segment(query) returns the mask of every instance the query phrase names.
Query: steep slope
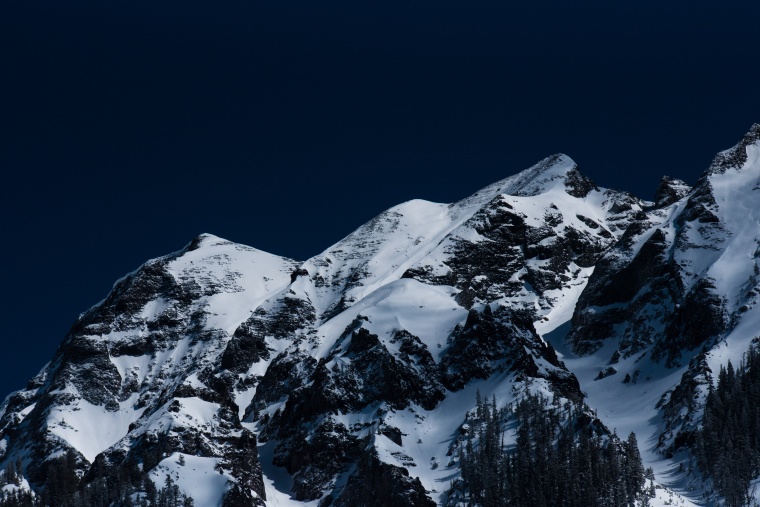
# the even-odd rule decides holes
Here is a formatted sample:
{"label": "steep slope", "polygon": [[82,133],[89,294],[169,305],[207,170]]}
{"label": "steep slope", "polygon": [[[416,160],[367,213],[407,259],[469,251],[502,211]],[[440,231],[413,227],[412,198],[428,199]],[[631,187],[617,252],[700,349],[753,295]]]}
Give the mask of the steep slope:
{"label": "steep slope", "polygon": [[[660,201],[659,207],[647,212],[626,233],[622,241],[600,260],[574,315],[572,339],[575,351],[583,353],[599,348],[601,340],[620,338],[620,353],[627,357],[649,345],[654,345],[655,360],[664,356],[669,365],[677,364],[680,353],[700,346],[712,338],[720,336],[736,325],[739,314],[746,312],[753,301],[756,284],[759,223],[757,216],[757,195],[760,172],[759,152],[760,128],[756,124],[739,145],[720,154],[692,191],[687,191],[682,182],[664,182],[672,197]],[[625,328],[611,329],[622,322]]]}
{"label": "steep slope", "polygon": [[[216,506],[230,485],[239,485],[249,498],[252,491],[263,497],[263,485],[256,457],[256,438],[240,426],[237,410],[226,386],[214,375],[230,335],[260,301],[288,284],[295,262],[203,234],[179,253],[150,261],[115,284],[109,296],[78,319],[49,365],[22,390],[7,397],[2,410],[3,451],[6,458],[22,458],[29,481],[40,486],[50,480],[48,461],[70,449],[76,452],[76,466],[85,477],[93,472],[92,466],[123,468],[140,467],[160,476],[180,452],[193,460],[193,469],[208,476],[211,494],[199,494],[203,487],[188,485],[188,491]],[[262,503],[250,497],[250,505]]]}
{"label": "steep slope", "polygon": [[[703,501],[702,492],[711,489],[684,450],[693,444],[695,431],[700,427],[705,396],[719,369],[730,361],[737,365],[757,333],[760,315],[756,308],[758,293],[760,219],[760,125],[754,125],[737,146],[720,153],[692,190],[677,180],[663,179],[655,207],[642,213],[617,244],[598,261],[587,287],[578,300],[570,327],[547,338],[562,350],[560,355],[579,379],[591,406],[599,409],[601,419],[622,431],[636,430],[641,442],[650,441],[643,456],[661,474],[672,475],[671,485],[694,491],[694,498]],[[565,332],[569,349],[562,349]],[[623,404],[615,403],[622,398],[631,402]]]}
{"label": "steep slope", "polygon": [[[461,424],[462,400],[472,401],[480,383],[500,374],[502,380],[487,389],[511,400],[513,386],[533,378],[545,382],[547,391],[579,403],[583,399],[576,382],[536,332],[533,323],[555,312],[571,312],[574,294],[580,293],[596,259],[613,244],[643,203],[623,193],[599,190],[566,156],[554,156],[517,175],[490,186],[452,206],[413,201],[389,210],[299,269],[299,276],[281,296],[263,304],[248,323],[253,327],[287,320],[290,334],[299,337],[265,369],[262,363],[251,365],[249,377],[265,370],[244,418],[262,438],[272,442],[273,464],[287,467],[294,480],[293,494],[300,500],[333,498],[340,502],[344,484],[352,481],[354,465],[374,453],[387,465],[408,470],[437,501],[452,467],[423,470],[423,464],[449,462],[448,448],[439,444]],[[377,437],[378,427],[396,436],[435,432],[440,438],[426,444],[424,439],[393,438],[398,448],[389,452],[385,439]],[[451,425],[424,423],[427,411],[446,414]],[[454,397],[451,393],[467,388],[465,398]],[[325,446],[325,434],[340,435]],[[241,401],[251,395],[239,393]]]}

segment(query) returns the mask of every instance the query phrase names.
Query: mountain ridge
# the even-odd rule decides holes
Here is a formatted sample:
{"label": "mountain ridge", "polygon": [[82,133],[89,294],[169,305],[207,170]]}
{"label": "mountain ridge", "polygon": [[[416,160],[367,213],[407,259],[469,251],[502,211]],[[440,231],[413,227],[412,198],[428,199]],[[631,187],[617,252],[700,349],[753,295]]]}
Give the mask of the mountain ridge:
{"label": "mountain ridge", "polygon": [[[23,485],[11,487],[44,495],[57,459],[68,453],[83,495],[121,470],[132,470],[136,498],[148,494],[147,479],[159,486],[172,479],[183,493],[206,505],[359,505],[351,489],[379,483],[399,505],[456,505],[462,490],[449,487],[463,464],[454,451],[461,444],[476,391],[505,409],[535,394],[576,407],[581,427],[612,440],[615,428],[627,428],[639,435],[645,464],[663,477],[674,456],[688,460],[687,436],[699,426],[700,404],[679,416],[689,397],[706,397],[705,364],[714,372],[729,358],[736,362],[749,345],[757,293],[757,264],[748,237],[760,237],[752,215],[753,189],[760,186],[760,126],[756,124],[735,148],[722,152],[693,188],[678,180],[663,178],[653,204],[623,192],[596,187],[567,155],[557,154],[450,205],[414,200],[391,207],[315,257],[299,262],[203,233],[179,251],[149,261],[116,282],[108,296],[78,318],[49,364],[23,389],[7,396],[0,409],[0,461],[20,464]],[[666,482],[659,480],[651,501],[660,504],[699,485],[697,473],[685,472]],[[642,392],[636,424],[623,420],[610,397]],[[736,344],[732,353],[721,352],[721,338]]]}

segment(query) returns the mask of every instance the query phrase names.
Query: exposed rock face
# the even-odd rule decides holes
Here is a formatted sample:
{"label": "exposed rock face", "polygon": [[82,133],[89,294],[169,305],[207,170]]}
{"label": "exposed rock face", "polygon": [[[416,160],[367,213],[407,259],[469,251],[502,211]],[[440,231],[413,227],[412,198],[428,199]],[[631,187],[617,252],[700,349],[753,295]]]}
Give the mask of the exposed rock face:
{"label": "exposed rock face", "polygon": [[[232,363],[237,365],[270,355],[267,348],[256,342],[256,335],[239,333],[223,328],[224,319],[241,319],[227,309],[223,298],[231,296],[253,304],[274,288],[285,287],[294,262],[205,235],[195,239],[185,250],[147,263],[135,272],[120,280],[106,299],[79,317],[48,367],[3,408],[3,434],[8,443],[4,454],[27,456],[25,470],[33,484],[43,485],[46,481],[46,458],[69,449],[76,451],[77,464],[85,482],[94,478],[94,469],[142,467],[145,471],[153,469],[157,478],[175,453],[198,458],[197,465],[225,477],[231,484],[230,494],[224,496],[224,505],[262,505],[265,494],[255,434],[241,425],[233,388],[219,372],[225,361],[225,347],[238,347]],[[260,264],[268,269],[259,274],[249,268]]]}
{"label": "exposed rock face", "polygon": [[[436,505],[427,495],[419,480],[410,477],[407,469],[382,462],[374,452],[365,455],[358,463],[357,470],[349,478],[343,494],[332,505],[339,507],[382,507],[390,505],[403,505],[411,507],[432,507]],[[326,501],[320,505],[330,505]]]}
{"label": "exposed rock face", "polygon": [[251,506],[282,501],[313,501],[321,506],[386,505],[426,506],[446,503],[445,490],[457,473],[456,450],[468,435],[468,410],[476,405],[476,391],[506,406],[526,392],[541,392],[557,406],[577,405],[578,431],[603,432],[609,406],[583,408],[585,402],[606,403],[608,393],[648,393],[658,399],[635,416],[658,422],[638,441],[657,441],[656,451],[671,457],[686,445],[699,422],[701,401],[728,343],[741,349],[760,323],[759,237],[760,127],[755,126],[737,147],[722,153],[693,189],[679,180],[664,178],[651,204],[625,193],[597,188],[568,157],[558,154],[451,205],[412,200],[386,211],[319,255],[300,263],[202,234],[181,251],[149,262],[117,282],[109,296],[79,317],[49,365],[22,390],[9,396],[0,411],[0,466],[21,458],[24,476],[37,491],[45,487],[50,460],[70,450],[83,485],[106,470],[131,470],[159,484],[173,476],[186,494],[202,494],[208,505]]}
{"label": "exposed rock face", "polygon": [[750,149],[760,141],[760,124],[755,123],[736,146],[721,152],[716,156],[708,171],[709,174],[721,174],[730,169],[740,168],[748,163],[749,153]]}
{"label": "exposed rock face", "polygon": [[[725,334],[737,320],[730,315],[738,310],[737,303],[743,296],[733,287],[729,290],[716,287],[717,279],[726,271],[724,252],[737,250],[736,235],[748,233],[743,225],[753,190],[738,185],[740,179],[757,180],[753,173],[756,167],[730,166],[730,162],[744,165],[747,160],[746,147],[755,137],[758,128],[754,128],[736,148],[721,153],[708,171],[690,193],[681,183],[665,179],[658,191],[658,208],[639,214],[620,242],[596,263],[596,269],[579,301],[573,320],[574,329],[571,336],[575,350],[582,353],[593,351],[609,338],[619,339],[623,354],[634,354],[653,344],[652,359],[665,358],[669,365],[679,364],[678,357],[684,351],[691,351]],[[755,263],[740,268],[748,272],[741,281],[754,284]],[[756,246],[748,245],[747,258],[753,257]],[[749,145],[752,152],[757,145]]]}
{"label": "exposed rock face", "polygon": [[701,413],[699,408],[703,406],[706,394],[713,382],[712,371],[707,363],[705,354],[700,354],[691,360],[688,369],[684,374],[679,384],[669,392],[664,395],[659,404],[662,409],[663,417],[662,431],[657,442],[657,448],[667,456],[672,457],[681,447],[694,444],[694,434],[699,425]]}
{"label": "exposed rock face", "polygon": [[678,201],[689,194],[692,189],[688,184],[680,180],[666,176],[664,176],[661,181],[655,194],[655,203],[656,207],[660,208],[668,206]]}
{"label": "exposed rock face", "polygon": [[587,271],[627,228],[636,213],[644,208],[645,203],[626,194],[614,191],[601,191],[589,180],[580,174],[574,163],[562,156],[551,157],[540,164],[532,182],[518,181],[509,186],[508,191],[495,197],[437,247],[433,254],[408,270],[404,276],[435,284],[448,284],[460,290],[456,300],[466,308],[498,299],[508,300],[511,307],[520,307],[532,313],[534,320],[547,314],[562,301],[563,288],[586,281]]}
{"label": "exposed rock face", "polygon": [[732,149],[721,152],[692,190],[678,180],[664,179],[658,190],[656,207],[638,213],[620,241],[599,260],[585,290],[579,297],[568,337],[573,348],[578,354],[591,354],[613,349],[613,363],[624,362],[623,368],[616,367],[626,384],[633,385],[642,381],[640,373],[648,371],[644,381],[655,375],[678,379],[663,395],[659,405],[662,419],[656,434],[657,449],[669,458],[693,443],[694,431],[699,425],[706,392],[714,381],[712,374],[730,358],[738,365],[751,340],[757,335],[758,315],[753,312],[758,300],[758,238],[760,234],[758,199],[760,187],[760,126],[754,125],[750,132]]}

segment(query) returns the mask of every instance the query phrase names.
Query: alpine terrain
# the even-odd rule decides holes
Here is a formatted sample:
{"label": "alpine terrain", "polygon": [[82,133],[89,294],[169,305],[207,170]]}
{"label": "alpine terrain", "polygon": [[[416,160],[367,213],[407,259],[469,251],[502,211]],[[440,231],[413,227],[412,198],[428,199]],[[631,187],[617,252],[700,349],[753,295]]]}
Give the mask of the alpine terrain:
{"label": "alpine terrain", "polygon": [[203,233],[177,253],[149,261],[117,282],[108,296],[79,317],[48,364],[21,390],[9,395],[0,408],[0,505],[91,506],[466,506],[539,506],[750,505],[760,500],[760,353],[760,125],[755,125],[735,147],[720,153],[694,186],[664,176],[653,202],[595,185],[566,155],[555,155],[450,205],[414,200],[390,208],[320,254],[301,263]]}

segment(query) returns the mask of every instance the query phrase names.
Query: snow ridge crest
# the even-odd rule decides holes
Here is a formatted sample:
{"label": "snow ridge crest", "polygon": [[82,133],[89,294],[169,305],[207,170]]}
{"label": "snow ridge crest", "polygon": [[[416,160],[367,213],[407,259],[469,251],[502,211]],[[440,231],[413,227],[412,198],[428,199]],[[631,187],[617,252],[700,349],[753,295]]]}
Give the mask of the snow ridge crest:
{"label": "snow ridge crest", "polygon": [[[79,318],[49,365],[25,389],[9,396],[0,408],[0,470],[19,460],[28,488],[43,491],[49,462],[66,452],[67,465],[88,482],[103,463],[116,469],[140,464],[140,487],[150,480],[159,488],[170,477],[199,505],[262,507],[266,505],[364,505],[363,499],[377,494],[377,505],[452,505],[446,488],[462,471],[454,452],[468,436],[480,395],[506,410],[528,393],[540,393],[567,408],[575,404],[578,423],[605,433],[609,427],[639,435],[645,463],[656,468],[656,478],[674,468],[666,449],[678,451],[691,422],[698,422],[702,371],[717,371],[730,354],[736,365],[760,326],[760,275],[756,189],[760,189],[760,124],[756,124],[737,146],[715,157],[716,177],[708,172],[694,190],[678,179],[664,177],[653,204],[614,190],[599,189],[567,155],[555,154],[452,205],[412,200],[385,211],[319,255],[302,263],[202,233],[180,251],[149,261],[119,281],[105,300]],[[669,416],[690,410],[687,423]]]}
{"label": "snow ridge crest", "polygon": [[587,177],[581,174],[576,163],[569,156],[559,153],[546,158],[526,170],[497,182],[483,190],[483,192],[494,191],[500,194],[528,197],[540,195],[557,188],[563,189],[575,197],[584,197],[592,190],[598,190],[597,186]]}
{"label": "snow ridge crest", "polygon": [[748,161],[748,155],[747,150],[749,146],[760,144],[760,123],[754,123],[743,137],[738,144],[731,148],[718,153],[705,174],[709,175],[725,173],[727,169],[740,168]]}

